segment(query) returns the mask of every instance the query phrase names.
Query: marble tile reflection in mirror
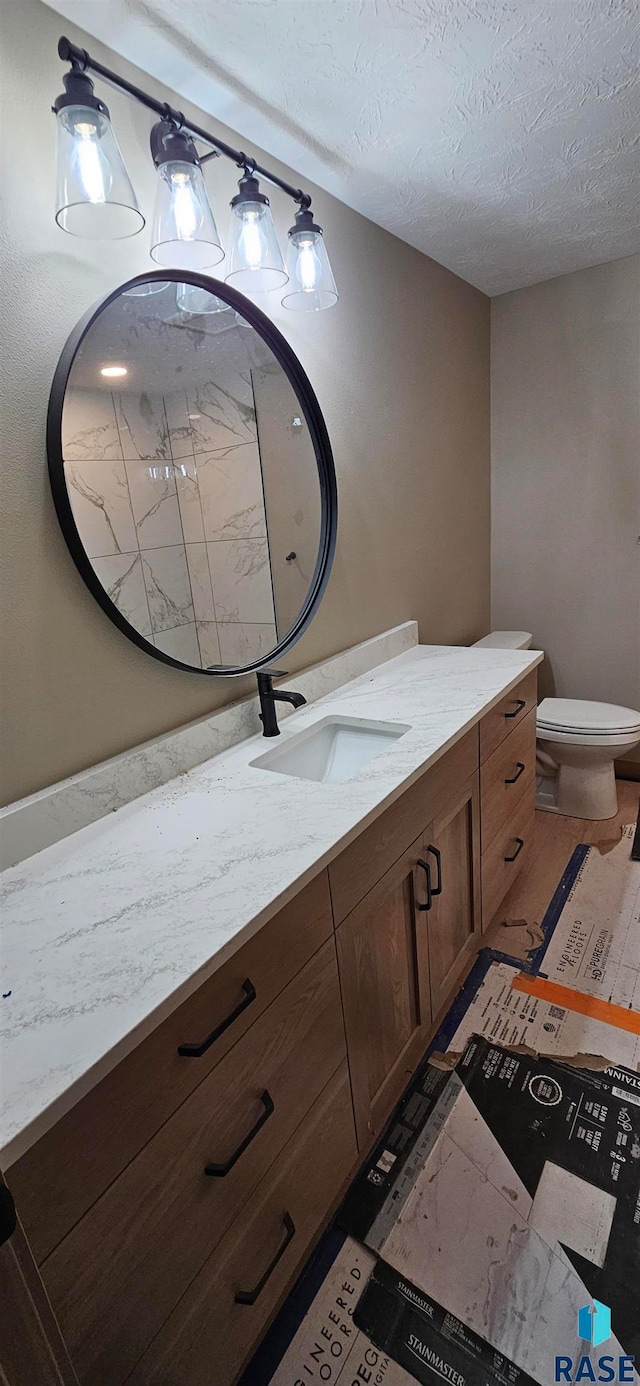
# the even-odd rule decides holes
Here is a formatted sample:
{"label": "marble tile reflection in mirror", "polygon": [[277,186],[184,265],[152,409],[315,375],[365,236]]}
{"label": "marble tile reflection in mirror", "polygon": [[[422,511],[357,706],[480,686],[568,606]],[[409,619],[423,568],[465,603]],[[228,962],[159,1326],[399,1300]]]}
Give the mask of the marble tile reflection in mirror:
{"label": "marble tile reflection in mirror", "polygon": [[[298,400],[282,368],[258,334],[229,309],[210,315],[183,314],[176,307],[174,284],[149,298],[117,298],[96,320],[75,357],[65,398],[62,429],[65,476],[76,527],[97,577],[127,621],[155,647],[182,663],[198,668],[241,666],[267,656],[297,620],[313,575],[320,540],[321,500],[315,455]],[[108,363],[121,364],[127,374],[115,381],[100,374]]]}

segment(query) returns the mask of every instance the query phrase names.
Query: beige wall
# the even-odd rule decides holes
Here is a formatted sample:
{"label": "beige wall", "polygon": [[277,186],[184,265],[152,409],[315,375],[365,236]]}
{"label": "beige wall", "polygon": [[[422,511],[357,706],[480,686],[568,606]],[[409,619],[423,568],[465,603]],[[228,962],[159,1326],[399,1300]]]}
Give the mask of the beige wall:
{"label": "beige wall", "polygon": [[529,629],[548,656],[541,673],[542,693],[599,700],[640,707],[640,343],[640,255],[570,274],[492,300],[492,624],[496,627]]}
{"label": "beige wall", "polygon": [[[105,62],[144,83],[140,74],[34,0],[16,0],[3,8],[2,186],[7,223],[2,232],[3,270],[0,331],[6,357],[2,386],[3,526],[0,575],[4,608],[2,750],[3,798],[14,799],[217,707],[254,687],[254,680],[224,680],[165,668],[131,644],[105,617],[77,574],[58,527],[46,476],[45,419],[50,382],[62,345],[75,322],[96,299],[128,277],[149,267],[147,230],[131,240],[103,246],[67,237],[53,223],[54,120],[49,109],[62,84],[56,42],[62,30]],[[287,658],[287,668],[295,670],[407,618],[417,617],[424,641],[465,643],[487,630],[489,607],[489,302],[481,293],[319,190],[313,205],[326,234],[342,297],[338,307],[309,319],[282,310],[276,294],[268,309],[302,360],[323,407],[334,449],[339,486],[340,528],[334,573],[324,602],[308,634]],[[156,178],[147,152],[151,116],[118,93],[103,90],[144,212],[150,217]],[[224,234],[237,171],[222,159],[208,167],[207,179]],[[280,232],[292,221],[289,202],[274,193],[273,206]],[[211,122],[232,143],[241,139]]]}

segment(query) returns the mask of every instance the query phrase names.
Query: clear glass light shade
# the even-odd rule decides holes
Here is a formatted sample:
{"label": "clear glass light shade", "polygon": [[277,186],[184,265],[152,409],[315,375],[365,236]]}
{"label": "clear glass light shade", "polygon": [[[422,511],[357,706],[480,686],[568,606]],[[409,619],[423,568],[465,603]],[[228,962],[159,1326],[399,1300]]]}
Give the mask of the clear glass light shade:
{"label": "clear glass light shade", "polygon": [[170,267],[196,270],[215,265],[223,258],[224,254],[207,194],[201,169],[196,164],[175,160],[159,165],[156,199],[151,240],[151,257],[159,264]]}
{"label": "clear glass light shade", "polygon": [[169,286],[169,281],[148,281],[139,284],[124,292],[122,297],[144,297],[166,291]]}
{"label": "clear glass light shade", "polygon": [[231,267],[225,279],[242,292],[251,293],[262,293],[282,287],[288,279],[279,245],[271,211],[269,205],[262,201],[240,201],[232,210],[228,251]]}
{"label": "clear glass light shade", "polygon": [[176,287],[176,300],[178,309],[183,312],[200,315],[205,314],[209,315],[226,311],[230,313],[229,306],[209,291],[189,283],[178,283]]}
{"label": "clear glass light shade", "polygon": [[287,254],[287,269],[290,283],[287,293],[283,296],[282,303],[288,309],[298,311],[315,311],[329,307],[338,301],[338,293],[321,231],[302,229],[290,232]]}
{"label": "clear glass light shade", "polygon": [[116,139],[107,116],[88,106],[75,105],[62,107],[57,115],[56,186],[56,221],[63,230],[76,236],[100,239],[118,239],[132,236],[142,229],[144,221]]}

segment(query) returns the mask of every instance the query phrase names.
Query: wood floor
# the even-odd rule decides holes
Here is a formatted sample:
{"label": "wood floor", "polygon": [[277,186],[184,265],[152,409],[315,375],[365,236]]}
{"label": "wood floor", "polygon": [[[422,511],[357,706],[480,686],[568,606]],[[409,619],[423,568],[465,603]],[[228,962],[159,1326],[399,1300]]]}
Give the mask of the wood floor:
{"label": "wood floor", "polygon": [[640,798],[640,783],[628,780],[617,780],[619,811],[615,818],[599,821],[575,819],[543,811],[535,812],[534,846],[527,865],[503,902],[483,939],[483,944],[524,957],[528,949],[540,940],[539,926],[575,846],[581,843],[608,845],[619,841],[622,824],[636,821]]}

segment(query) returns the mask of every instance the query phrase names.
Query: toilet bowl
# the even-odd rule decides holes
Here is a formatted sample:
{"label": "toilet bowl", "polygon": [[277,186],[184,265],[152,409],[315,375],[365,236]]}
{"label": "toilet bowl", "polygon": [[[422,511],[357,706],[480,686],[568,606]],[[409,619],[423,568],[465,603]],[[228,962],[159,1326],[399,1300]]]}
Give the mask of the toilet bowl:
{"label": "toilet bowl", "polygon": [[[625,758],[640,742],[640,712],[615,705],[578,699],[546,698],[538,705],[536,717],[537,755],[537,779],[536,808],[573,817],[597,820],[614,817],[618,810],[614,760]],[[477,646],[520,649],[531,648],[532,636],[522,631],[495,631],[476,642]]]}
{"label": "toilet bowl", "polygon": [[586,819],[606,819],[615,816],[618,810],[614,765],[615,759],[626,757],[640,741],[640,712],[610,704],[574,699],[546,698],[537,708],[536,730],[539,750],[537,806],[563,815]]}

